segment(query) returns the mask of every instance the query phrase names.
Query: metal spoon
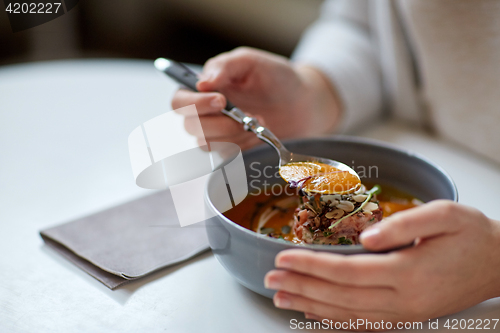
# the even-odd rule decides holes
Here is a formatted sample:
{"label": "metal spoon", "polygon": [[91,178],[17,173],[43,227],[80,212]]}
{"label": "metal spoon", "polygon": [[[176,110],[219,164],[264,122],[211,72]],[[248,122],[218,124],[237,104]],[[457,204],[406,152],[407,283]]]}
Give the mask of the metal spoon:
{"label": "metal spoon", "polygon": [[[287,150],[279,139],[268,129],[260,125],[256,118],[247,116],[245,113],[228,101],[225,108],[221,112],[242,124],[245,130],[254,132],[258,138],[275,148],[279,156],[279,167],[294,162],[318,162],[330,165],[342,171],[347,171],[359,179],[359,177],[353,169],[343,163],[329,159],[295,153]],[[197,91],[196,84],[198,80],[198,75],[186,66],[181,63],[171,60],[163,58],[159,58],[154,61],[155,68],[166,74],[171,78],[193,91]]]}

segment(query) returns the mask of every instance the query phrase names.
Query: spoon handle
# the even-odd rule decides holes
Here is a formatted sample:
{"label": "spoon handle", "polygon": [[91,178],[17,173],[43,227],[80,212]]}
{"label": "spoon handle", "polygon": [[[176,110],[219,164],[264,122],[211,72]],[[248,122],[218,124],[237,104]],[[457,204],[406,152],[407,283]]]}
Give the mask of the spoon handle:
{"label": "spoon handle", "polygon": [[[221,112],[242,124],[245,130],[254,132],[257,137],[272,146],[281,154],[286,150],[280,140],[268,129],[260,125],[257,119],[249,116],[231,103],[228,100],[225,108]],[[196,84],[198,81],[198,75],[184,64],[171,60],[163,58],[157,58],[154,63],[156,68],[187,88],[192,91],[197,91]]]}

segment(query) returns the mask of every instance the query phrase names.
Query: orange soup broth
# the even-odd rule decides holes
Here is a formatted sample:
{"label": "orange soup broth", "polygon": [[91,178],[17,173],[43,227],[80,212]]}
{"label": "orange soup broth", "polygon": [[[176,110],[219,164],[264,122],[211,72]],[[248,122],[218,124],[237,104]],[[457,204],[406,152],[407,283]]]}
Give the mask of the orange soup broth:
{"label": "orange soup broth", "polygon": [[[262,190],[260,194],[249,194],[240,204],[224,213],[227,218],[247,229],[257,232],[259,220],[265,212],[274,206],[281,207],[283,202],[287,202],[287,206],[280,209],[265,223],[264,228],[273,228],[280,237],[286,240],[296,243],[301,243],[303,242],[294,235],[293,230],[294,213],[299,204],[299,195],[287,195],[286,192],[280,195],[271,195]],[[396,212],[412,208],[418,205],[419,200],[414,197],[391,186],[383,185],[381,193],[376,196],[383,211],[383,217],[387,217]],[[284,226],[290,227],[290,231],[286,233],[281,232]],[[371,184],[366,187],[371,188]]]}
{"label": "orange soup broth", "polygon": [[301,187],[309,192],[328,194],[336,193],[343,194],[352,193],[356,191],[361,185],[359,177],[347,171],[343,171],[327,164],[316,162],[292,162],[281,167],[279,172],[282,178],[288,182],[301,182]]}

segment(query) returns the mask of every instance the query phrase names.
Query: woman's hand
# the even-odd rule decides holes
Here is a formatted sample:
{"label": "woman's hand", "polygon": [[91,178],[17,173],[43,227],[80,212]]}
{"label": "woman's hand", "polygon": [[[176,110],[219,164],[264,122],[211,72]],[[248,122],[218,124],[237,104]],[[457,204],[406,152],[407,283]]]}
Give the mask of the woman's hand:
{"label": "woman's hand", "polygon": [[204,133],[197,133],[194,119],[187,117],[185,121],[185,127],[188,132],[200,139],[204,136],[207,141],[221,141],[237,143],[243,150],[260,142],[253,133],[245,132],[242,126],[220,112],[226,104],[226,97],[243,111],[256,117],[280,138],[303,137],[323,134],[333,129],[339,118],[340,107],[332,87],[318,70],[305,66],[293,65],[286,58],[262,51],[248,48],[238,48],[230,52],[221,54],[207,61],[196,88],[201,92],[193,92],[182,89],[176,92],[172,101],[173,110],[195,103]]}
{"label": "woman's hand", "polygon": [[368,254],[348,256],[303,250],[287,250],[279,253],[276,259],[276,266],[280,270],[273,270],[266,275],[265,284],[267,288],[278,290],[273,300],[277,307],[305,312],[307,318],[319,320],[325,319],[342,322],[351,320],[364,319],[374,322],[383,320],[392,322],[421,321],[457,312],[490,298],[500,296],[500,222],[489,219],[477,210],[452,202],[441,200],[395,214],[366,230],[361,237],[361,241],[368,250],[381,251],[409,244],[416,240],[417,246],[383,254]]}

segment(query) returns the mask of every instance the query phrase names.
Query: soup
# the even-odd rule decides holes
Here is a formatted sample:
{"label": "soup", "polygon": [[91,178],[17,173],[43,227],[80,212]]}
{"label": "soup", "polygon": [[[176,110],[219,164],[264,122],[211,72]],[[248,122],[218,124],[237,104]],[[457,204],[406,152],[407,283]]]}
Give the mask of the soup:
{"label": "soup", "polygon": [[416,198],[393,187],[385,185],[381,186],[371,186],[371,190],[361,189],[357,192],[349,195],[327,195],[315,194],[311,196],[303,195],[288,195],[286,190],[282,195],[271,195],[262,190],[260,194],[250,194],[240,204],[223,214],[229,219],[248,229],[261,234],[299,244],[351,245],[359,243],[358,236],[365,228],[396,212],[414,207],[423,203]]}
{"label": "soup", "polygon": [[279,175],[293,187],[298,188],[310,193],[331,194],[342,194],[353,193],[361,187],[359,176],[348,171],[344,171],[323,163],[317,162],[293,162],[280,167]]}

